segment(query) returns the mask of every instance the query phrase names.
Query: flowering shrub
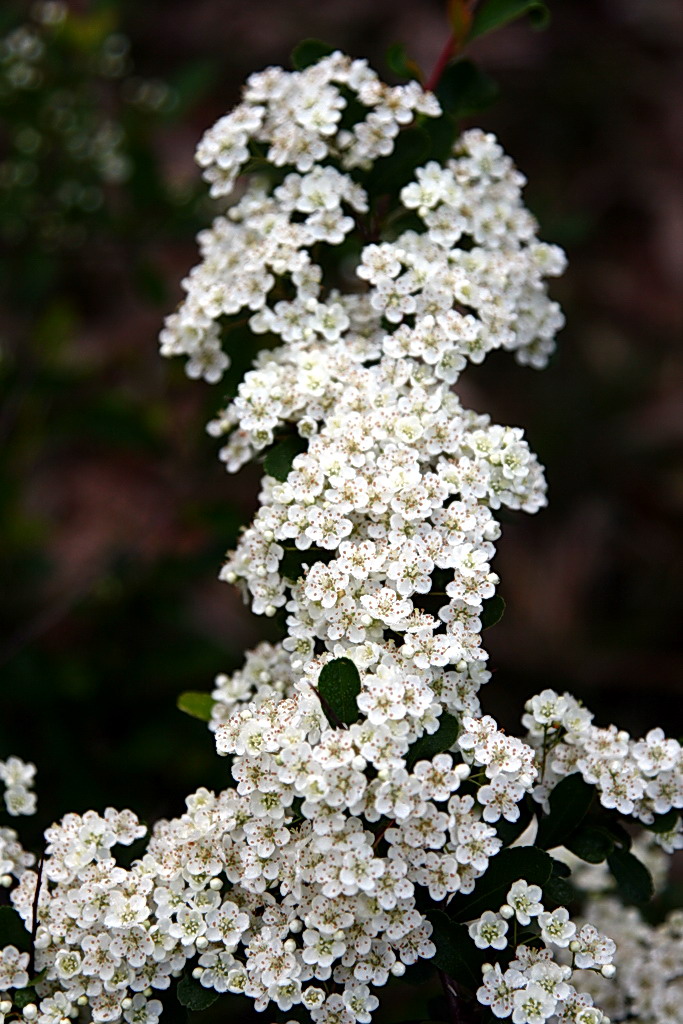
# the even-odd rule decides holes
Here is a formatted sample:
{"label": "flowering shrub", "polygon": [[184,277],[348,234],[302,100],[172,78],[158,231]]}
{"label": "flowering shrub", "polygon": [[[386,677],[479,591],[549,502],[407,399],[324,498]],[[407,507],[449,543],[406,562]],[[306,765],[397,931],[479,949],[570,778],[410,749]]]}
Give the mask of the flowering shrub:
{"label": "flowering shrub", "polygon": [[[156,1024],[163,1006],[155,994],[172,986],[185,1007],[202,1010],[222,993],[241,994],[279,1018],[338,1024],[369,1023],[383,987],[419,962],[437,966],[454,1022],[469,1002],[485,1019],[511,1017],[514,1024],[599,1024],[612,1018],[662,1022],[676,1019],[680,987],[671,951],[682,941],[679,914],[652,926],[616,902],[644,903],[653,891],[646,860],[661,875],[660,858],[681,845],[682,747],[657,728],[637,742],[615,726],[600,728],[575,698],[547,689],[525,705],[523,738],[506,735],[480,707],[479,690],[490,678],[480,634],[503,613],[491,562],[501,530],[495,514],[502,508],[534,512],[546,503],[543,471],[520,431],[463,408],[453,388],[461,372],[498,348],[539,369],[546,363],[563,316],[546,292],[546,279],[563,271],[563,253],[536,238],[536,223],[521,201],[523,178],[492,136],[474,128],[459,135],[450,109],[417,83],[387,87],[365,63],[334,52],[290,72],[274,67],[249,78],[241,104],[206,133],[197,154],[214,196],[227,198],[226,209],[199,238],[202,260],[185,281],[186,298],[161,332],[162,354],[186,356],[188,375],[218,382],[246,331],[259,350],[235,397],[209,425],[229,471],[262,454],[265,472],[257,514],[226,561],[221,577],[240,587],[255,612],[281,621],[284,639],[248,652],[242,671],[218,677],[213,695],[186,694],[181,704],[210,721],[218,752],[228,757],[233,783],[218,795],[200,788],[177,820],[157,822],[142,853],[126,868],[117,863],[112,848],[138,841],[146,831],[131,811],[71,814],[47,830],[45,854],[37,865],[8,828],[0,833],[3,876],[22,921],[0,955],[0,1011],[13,1019],[55,1024],[83,1012],[88,1020]],[[31,811],[31,767],[10,758],[1,768],[13,814]],[[673,963],[655,982],[651,966],[663,945]],[[625,821],[641,827],[636,857]]]}

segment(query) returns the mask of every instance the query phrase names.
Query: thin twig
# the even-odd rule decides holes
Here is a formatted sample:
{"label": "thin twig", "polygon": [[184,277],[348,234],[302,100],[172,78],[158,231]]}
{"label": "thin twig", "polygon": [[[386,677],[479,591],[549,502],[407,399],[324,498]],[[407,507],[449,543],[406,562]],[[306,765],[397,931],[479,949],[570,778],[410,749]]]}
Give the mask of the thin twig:
{"label": "thin twig", "polygon": [[464,0],[461,11],[465,19],[464,23],[457,32],[453,23],[451,33],[439,56],[435,65],[424,87],[428,91],[434,91],[437,87],[444,71],[449,63],[466,45],[473,15],[477,4],[477,0]]}
{"label": "thin twig", "polygon": [[32,909],[32,920],[29,961],[28,968],[29,979],[33,979],[35,972],[35,948],[38,924],[38,918],[39,900],[42,884],[42,880],[44,861],[44,856],[41,856],[38,868],[36,889],[33,900]]}
{"label": "thin twig", "polygon": [[428,91],[433,91],[435,90],[448,63],[455,54],[456,50],[454,38],[450,37],[443,49],[424,87]]}

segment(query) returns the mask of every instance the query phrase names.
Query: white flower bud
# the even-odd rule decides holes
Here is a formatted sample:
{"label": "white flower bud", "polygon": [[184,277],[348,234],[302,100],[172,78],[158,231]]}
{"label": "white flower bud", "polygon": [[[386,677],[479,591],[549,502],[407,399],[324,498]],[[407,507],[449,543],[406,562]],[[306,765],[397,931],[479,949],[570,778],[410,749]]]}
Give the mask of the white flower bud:
{"label": "white flower bud", "polygon": [[29,1003],[24,1006],[22,1013],[26,1020],[33,1020],[37,1017],[38,1013],[38,1006],[34,1003]]}
{"label": "white flower bud", "polygon": [[213,877],[209,883],[209,888],[215,891],[220,890],[223,886],[223,880],[217,877]]}
{"label": "white flower bud", "polygon": [[578,953],[581,949],[581,944],[578,940],[574,939],[569,944],[569,950],[573,953]]}
{"label": "white flower bud", "polygon": [[268,617],[272,618],[277,612],[276,606],[269,604],[264,610],[264,614]]}
{"label": "white flower bud", "polygon": [[283,947],[286,952],[292,953],[296,950],[297,946],[296,940],[292,938],[289,938],[283,943]]}
{"label": "white flower bud", "polygon": [[501,917],[506,920],[510,920],[515,914],[514,909],[508,904],[503,904],[500,908],[499,912]]}
{"label": "white flower bud", "polygon": [[0,878],[0,886],[5,888],[9,888],[12,884],[13,880],[11,874],[3,874]]}
{"label": "white flower bud", "polygon": [[196,940],[195,944],[197,949],[202,950],[206,949],[209,943],[207,938],[204,936],[199,936]]}
{"label": "white flower bud", "polygon": [[130,997],[126,997],[122,1000],[121,1005],[122,1009],[127,1010],[131,1008],[133,1004],[133,1000]]}
{"label": "white flower bud", "polygon": [[192,970],[192,977],[198,980],[201,978],[204,970],[203,968],[198,966]]}
{"label": "white flower bud", "polygon": [[303,925],[301,920],[297,918],[293,918],[289,923],[289,929],[291,933],[296,934],[300,933],[303,929]]}
{"label": "white flower bud", "polygon": [[88,1001],[87,997],[84,995],[82,995],[77,998],[76,1002],[78,1006],[83,1006],[87,1005]]}
{"label": "white flower bud", "polygon": [[601,967],[600,971],[601,975],[607,979],[611,979],[616,975],[617,969],[614,964],[606,964]]}
{"label": "white flower bud", "polygon": [[8,1014],[12,1009],[12,1005],[13,1005],[11,1000],[2,1000],[0,1003],[0,1013],[4,1014]]}
{"label": "white flower bud", "polygon": [[396,977],[402,977],[406,972],[406,968],[404,964],[400,961],[395,961],[392,965],[390,969],[391,974]]}

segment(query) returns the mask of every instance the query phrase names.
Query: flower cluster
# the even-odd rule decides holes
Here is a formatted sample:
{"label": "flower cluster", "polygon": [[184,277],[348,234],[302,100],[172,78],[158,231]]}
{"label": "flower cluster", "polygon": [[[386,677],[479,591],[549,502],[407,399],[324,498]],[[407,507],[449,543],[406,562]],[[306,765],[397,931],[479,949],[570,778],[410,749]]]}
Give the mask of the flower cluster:
{"label": "flower cluster", "polygon": [[[602,806],[624,816],[636,818],[644,824],[652,824],[657,816],[683,808],[683,749],[677,739],[667,738],[661,728],[651,729],[644,738],[633,740],[629,733],[614,726],[599,728],[592,723],[593,715],[570,694],[561,695],[549,688],[527,702],[523,723],[528,730],[527,741],[538,751],[537,760],[543,764],[542,778],[533,795],[542,804],[560,779],[579,771],[586,782],[595,786]],[[670,829],[656,834],[656,840],[669,853],[683,847],[683,829],[677,816]]]}
{"label": "flower cluster", "polygon": [[[242,670],[216,677],[211,722],[218,752],[228,758],[233,784],[218,794],[202,788],[188,798],[184,815],[156,823],[142,853],[126,868],[115,860],[114,846],[136,843],[146,831],[131,811],[71,814],[47,830],[43,866],[35,872],[21,853],[6,853],[14,906],[34,934],[35,1002],[23,1002],[14,1020],[58,1024],[82,1013],[97,1023],[157,1024],[163,993],[176,977],[201,989],[247,995],[259,1010],[307,1012],[316,1024],[368,1024],[379,1001],[374,991],[437,951],[437,916],[457,911],[463,945],[488,957],[475,986],[480,1003],[517,1024],[609,1024],[592,998],[593,975],[611,979],[616,946],[597,917],[579,921],[530,875],[515,871],[482,913],[485,875],[513,832],[519,844],[531,796],[547,811],[549,793],[563,776],[578,772],[598,790],[603,806],[648,821],[679,803],[680,746],[656,730],[636,744],[615,729],[598,729],[578,702],[548,690],[528,702],[527,741],[506,734],[480,707],[478,691],[490,678],[481,639],[499,580],[492,568],[500,508],[534,512],[546,502],[543,471],[519,430],[463,408],[453,389],[462,369],[494,349],[512,350],[521,363],[543,366],[563,317],[546,293],[545,278],[562,272],[563,254],[535,238],[536,225],[521,201],[522,178],[492,136],[475,129],[461,134],[444,160],[431,159],[391,186],[392,158],[418,133],[444,116],[435,97],[416,84],[386,87],[366,64],[336,53],[299,72],[271,68],[249,79],[241,104],[206,133],[197,155],[214,196],[229,198],[227,209],[200,238],[202,261],[185,280],[186,299],[166,323],[161,340],[164,355],[186,355],[188,375],[218,382],[229,362],[230,333],[246,326],[256,355],[235,396],[208,428],[226,441],[221,456],[231,472],[261,452],[266,468],[258,510],[222,569],[222,578],[239,585],[255,613],[281,619],[286,636],[248,652]],[[29,958],[10,945],[1,952],[0,987],[25,988]],[[538,849],[531,860],[553,872],[558,863]],[[679,846],[677,824],[662,842]]]}
{"label": "flower cluster", "polygon": [[[543,939],[549,944],[540,948],[521,945],[516,947],[514,957],[505,971],[497,964],[484,964],[483,983],[476,994],[480,1003],[489,1007],[496,1018],[512,1017],[513,1024],[541,1024],[550,1019],[560,1024],[605,1024],[610,1020],[595,1004],[589,992],[578,992],[570,980],[574,972],[570,964],[558,962],[552,955],[551,945],[562,948],[570,943],[565,933],[575,934],[576,925],[565,918],[567,911],[562,908],[554,914],[544,913]],[[610,959],[616,947],[613,941],[590,926],[584,926],[571,944],[580,950],[574,954],[575,962],[584,961],[586,967],[596,968],[603,978],[613,978],[615,971]],[[478,928],[477,936],[497,930],[497,926],[488,921]],[[502,948],[506,943],[503,936],[496,948]],[[498,916],[500,924],[506,923]]]}

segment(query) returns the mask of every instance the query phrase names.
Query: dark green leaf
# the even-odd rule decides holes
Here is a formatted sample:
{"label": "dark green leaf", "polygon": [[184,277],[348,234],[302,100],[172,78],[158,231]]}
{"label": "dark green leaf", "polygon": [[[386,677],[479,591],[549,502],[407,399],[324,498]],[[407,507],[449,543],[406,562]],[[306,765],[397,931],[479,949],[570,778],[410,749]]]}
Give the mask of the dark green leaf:
{"label": "dark green leaf", "polygon": [[513,822],[501,818],[496,825],[496,832],[503,842],[504,846],[508,847],[520,836],[530,823],[532,816],[532,811],[525,799],[518,805],[520,812],[519,818]]}
{"label": "dark green leaf", "polygon": [[197,981],[189,975],[185,975],[178,984],[176,992],[177,998],[181,1005],[192,1011],[200,1011],[206,1009],[214,1003],[218,998],[218,993],[214,990],[205,988]]}
{"label": "dark green leaf", "polygon": [[295,70],[302,70],[316,63],[321,59],[329,55],[334,52],[334,48],[320,40],[311,38],[302,41],[294,48],[291,54],[291,63]]}
{"label": "dark green leaf", "polygon": [[569,866],[563,862],[555,858],[552,858],[552,871],[554,877],[567,878],[571,877],[571,870]]}
{"label": "dark green leaf", "polygon": [[407,766],[411,767],[420,760],[429,760],[439,753],[450,750],[457,739],[459,728],[458,720],[447,712],[443,712],[439,720],[439,726],[436,732],[431,734],[426,733],[409,748],[406,757]]}
{"label": "dark green leaf", "polygon": [[390,70],[400,77],[403,78],[420,80],[421,77],[419,68],[415,61],[408,57],[404,46],[400,43],[393,43],[388,48],[385,57],[386,63]]}
{"label": "dark green leaf", "polygon": [[552,875],[543,887],[544,903],[560,906],[565,906],[576,898],[577,894],[572,884],[568,879],[571,873],[569,867],[561,861],[553,859],[552,868]]}
{"label": "dark green leaf", "polygon": [[481,984],[482,972],[482,964],[487,961],[486,951],[477,949],[469,935],[467,927],[463,924],[454,923],[449,914],[441,910],[430,910],[427,916],[433,927],[431,938],[436,947],[436,955],[429,961],[456,981],[469,989],[474,990]]}
{"label": "dark green leaf", "polygon": [[[361,689],[360,675],[354,663],[349,658],[337,658],[327,663],[321,671],[318,681],[318,691],[325,711],[332,725],[336,725],[340,723],[347,725],[353,724],[360,716],[357,701],[357,697]],[[332,716],[336,717],[337,722],[332,721]]]}
{"label": "dark green leaf", "polygon": [[466,41],[470,33],[473,19],[473,9],[475,5],[468,0],[448,0],[447,7],[447,15],[451,34],[453,51],[460,50]]}
{"label": "dark green leaf", "polygon": [[37,995],[35,989],[29,986],[15,992],[13,1001],[17,1008],[22,1009],[29,1004],[37,1001]]}
{"label": "dark green leaf", "polygon": [[426,118],[422,127],[429,137],[430,143],[429,158],[441,163],[451,156],[455,141],[460,131],[458,123],[452,116],[445,114],[438,118]]}
{"label": "dark green leaf", "polygon": [[616,845],[622,847],[627,850],[630,850],[632,845],[632,836],[620,822],[612,820],[605,826],[611,837]]}
{"label": "dark green leaf", "polygon": [[549,814],[542,819],[540,823],[536,842],[538,846],[547,849],[561,845],[579,826],[587,814],[594,797],[594,789],[585,782],[580,773],[574,773],[562,779],[552,791],[549,798],[550,808]]}
{"label": "dark green leaf", "polygon": [[647,829],[658,834],[669,832],[674,829],[679,818],[679,811],[672,809],[665,814],[656,816],[653,822],[646,826]]}
{"label": "dark green leaf", "polygon": [[642,862],[627,850],[616,848],[608,855],[607,861],[617,884],[620,893],[624,900],[630,903],[642,904],[647,902],[652,898],[654,891],[653,881],[649,871]]}
{"label": "dark green leaf", "polygon": [[270,449],[264,459],[264,469],[267,474],[274,477],[281,482],[285,482],[292,467],[293,459],[307,449],[307,441],[296,434],[285,438]]}
{"label": "dark green leaf", "polygon": [[504,599],[499,594],[483,601],[483,610],[479,617],[482,624],[482,629],[486,629],[497,624],[501,619],[504,613],[506,605]]}
{"label": "dark green leaf", "polygon": [[423,127],[412,127],[402,130],[396,138],[393,151],[388,156],[377,159],[365,182],[365,187],[372,197],[396,193],[415,177],[415,168],[421,166],[430,155],[430,137]]}
{"label": "dark green leaf", "polygon": [[177,707],[186,714],[199,719],[208,723],[211,719],[212,708],[216,702],[209,693],[192,691],[186,691],[177,697]]}
{"label": "dark green leaf", "polygon": [[552,858],[544,851],[536,847],[527,846],[505,849],[491,859],[485,874],[477,882],[473,893],[469,895],[456,895],[448,906],[449,916],[458,921],[466,921],[478,917],[486,910],[497,910],[505,901],[507,893],[514,882],[520,879],[543,887],[551,876],[553,863]]}
{"label": "dark green leaf", "polygon": [[30,948],[30,934],[19,915],[11,906],[0,906],[0,948],[9,945],[13,945],[21,952],[28,952]]}
{"label": "dark green leaf", "polygon": [[545,26],[549,21],[550,13],[546,4],[540,0],[485,0],[478,7],[475,12],[469,36],[470,41],[495,30],[525,15],[529,16],[534,26],[540,28]]}
{"label": "dark green leaf", "polygon": [[602,863],[615,847],[614,839],[607,829],[601,826],[583,825],[566,838],[564,844],[570,851],[580,858],[590,863]]}
{"label": "dark green leaf", "polygon": [[436,89],[436,95],[444,111],[457,119],[464,118],[487,108],[497,99],[499,90],[495,81],[469,60],[459,60],[446,68]]}

